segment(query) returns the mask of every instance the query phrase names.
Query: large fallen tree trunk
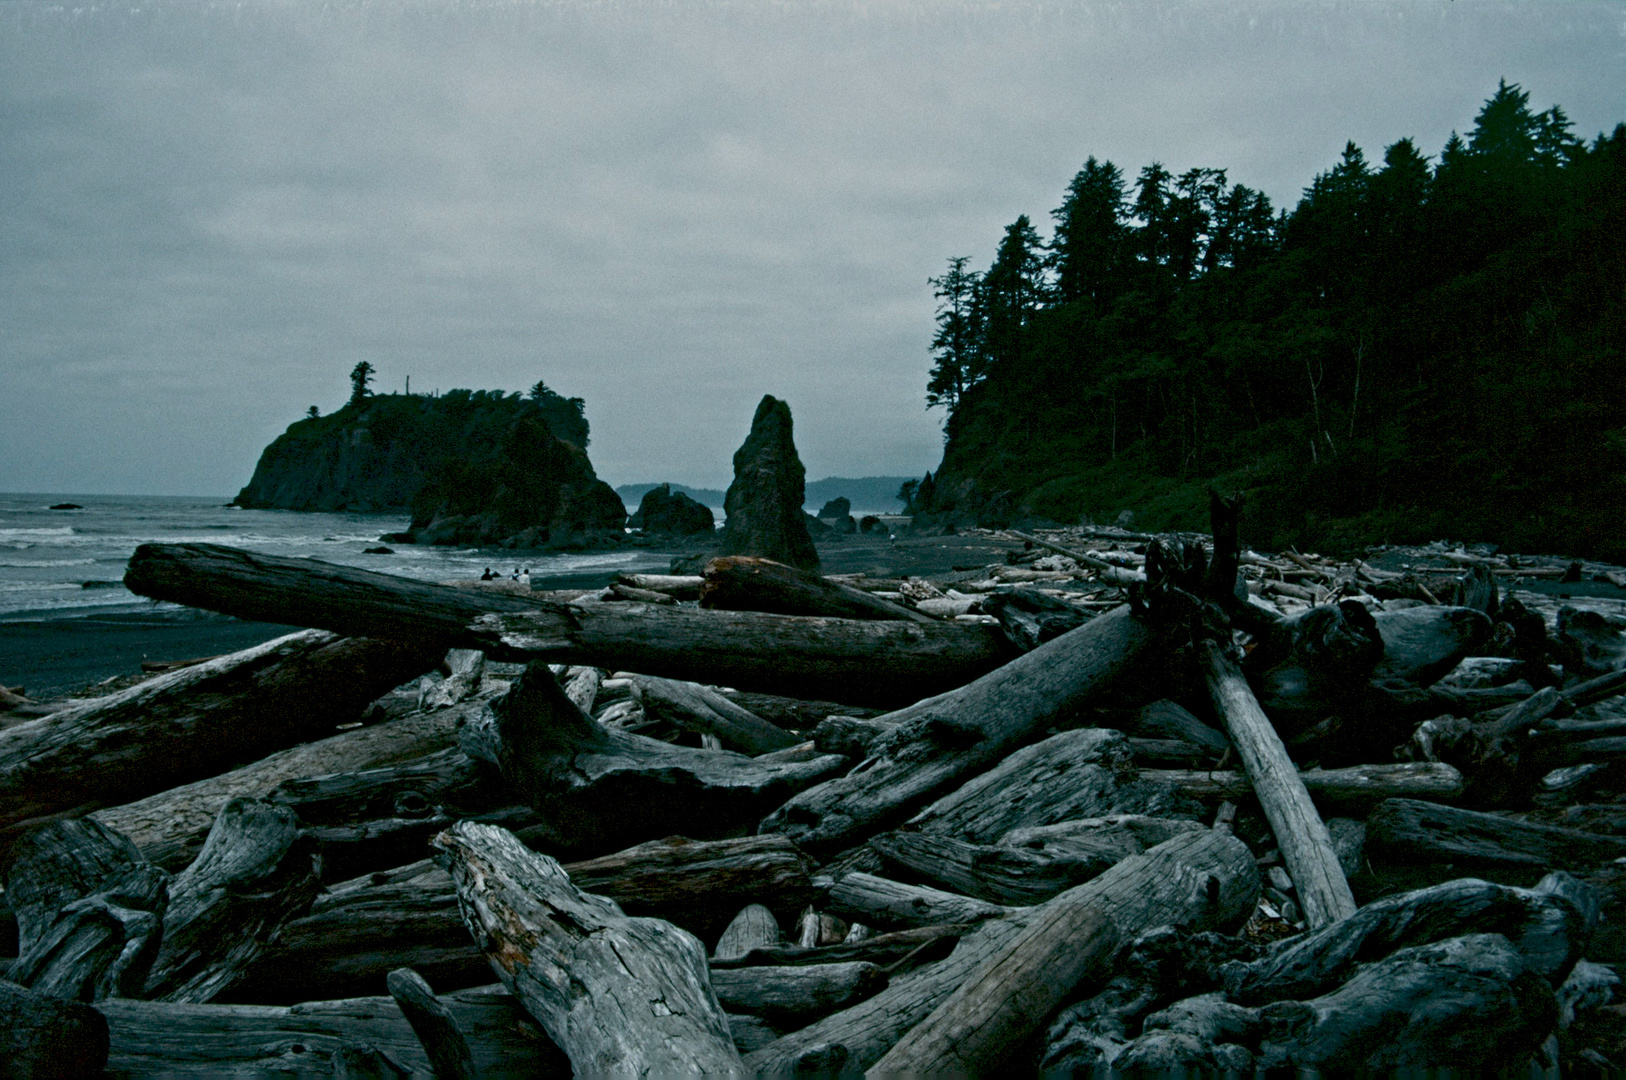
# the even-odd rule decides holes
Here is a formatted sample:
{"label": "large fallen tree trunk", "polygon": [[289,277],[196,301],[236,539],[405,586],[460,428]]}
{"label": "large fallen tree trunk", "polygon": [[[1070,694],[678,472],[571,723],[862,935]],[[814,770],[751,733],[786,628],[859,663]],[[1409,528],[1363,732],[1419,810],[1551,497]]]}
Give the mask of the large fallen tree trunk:
{"label": "large fallen tree trunk", "polygon": [[285,747],[332,734],[337,724],[357,719],[370,701],[437,664],[444,650],[363,638],[339,639],[319,631],[307,631],[157,677],[122,692],[0,731],[0,847],[31,821],[123,803],[216,774]]}
{"label": "large fallen tree trunk", "polygon": [[455,746],[458,721],[473,705],[462,705],[455,708],[418,713],[372,726],[357,728],[269,755],[249,765],[164,791],[130,803],[97,811],[91,816],[131,838],[150,862],[172,871],[181,869],[195,856],[221,807],[234,797],[266,798],[286,781],[377,768],[407,761]]}
{"label": "large fallen tree trunk", "polygon": [[[1092,907],[1112,920],[1122,940],[1130,940],[1151,926],[1180,922],[1201,930],[1231,925],[1246,917],[1258,897],[1259,877],[1251,853],[1239,839],[1210,830],[1179,835],[1144,854],[1125,859],[1108,872],[1057,897],[1051,904],[1076,908]],[[907,1031],[922,1021],[993,957],[1009,948],[1045,907],[1021,909],[1007,917],[990,919],[966,936],[946,959],[895,977],[887,989],[857,1005],[787,1035],[746,1057],[746,1068],[763,1073],[789,1072],[838,1046],[844,1049],[838,1066],[863,1069],[873,1066]]]}
{"label": "large fallen tree trunk", "polygon": [[749,556],[723,556],[709,561],[703,571],[704,580],[699,597],[701,608],[766,612],[793,615],[934,623],[937,619],[838,581],[764,558]]}
{"label": "large fallen tree trunk", "polygon": [[213,544],[146,544],[135,551],[123,580],[133,593],[258,620],[321,628],[480,650],[497,659],[576,663],[778,694],[861,703],[905,703],[958,686],[1008,659],[1013,653],[989,627],[954,623],[919,624],[712,611],[633,603],[575,605],[481,590],[464,590],[310,560],[263,556]]}
{"label": "large fallen tree trunk", "polygon": [[1109,612],[957,690],[928,699],[882,718],[894,727],[869,745],[871,757],[850,773],[810,788],[793,798],[763,821],[762,830],[784,832],[816,855],[826,856],[898,823],[966,777],[980,771],[1078,709],[1135,668],[1158,638],[1146,619],[1126,606]]}
{"label": "large fallen tree trunk", "polygon": [[[310,912],[288,923],[275,943],[228,994],[228,1000],[279,1003],[363,994],[396,968],[411,966],[437,986],[466,987],[488,980],[488,968],[459,919],[452,882],[447,873],[425,860],[384,873],[369,874],[333,886],[315,901]],[[659,915],[708,940],[720,932],[742,905],[759,902],[788,917],[812,899],[811,861],[782,836],[766,836],[699,842],[675,836],[565,867],[578,888],[616,900],[630,915]]]}
{"label": "large fallen tree trunk", "polygon": [[468,732],[463,744],[470,753],[496,763],[515,798],[535,808],[542,820],[523,834],[533,846],[571,857],[586,857],[676,832],[707,839],[735,835],[796,792],[848,766],[847,758],[824,754],[805,761],[781,761],[674,745],[598,724],[564,694],[547,665],[533,661],[506,697],[492,706],[490,722]]}
{"label": "large fallen tree trunk", "polygon": [[1330,836],[1278,734],[1260,708],[1239,667],[1216,642],[1206,641],[1199,644],[1199,656],[1216,712],[1222,717],[1278,844],[1312,930],[1353,914],[1357,906],[1334,852]]}
{"label": "large fallen tree trunk", "polygon": [[[335,1073],[335,1056],[345,1047],[364,1047],[383,1052],[413,1074],[428,1075],[432,1066],[396,1002],[385,995],[307,1002],[292,1006],[186,1004],[113,999],[97,1003],[110,1031],[109,1069],[116,1075],[325,1075]],[[568,1077],[569,1063],[516,999],[497,987],[483,987],[441,997],[468,1040],[478,1075],[489,1078]]]}
{"label": "large fallen tree trunk", "polygon": [[692,935],[662,920],[626,917],[616,905],[577,889],[557,862],[526,849],[511,832],[462,822],[435,839],[435,845],[447,854],[465,922],[503,981],[566,1053],[577,1073],[733,1072],[742,1069],[724,1014],[710,982],[704,947]]}

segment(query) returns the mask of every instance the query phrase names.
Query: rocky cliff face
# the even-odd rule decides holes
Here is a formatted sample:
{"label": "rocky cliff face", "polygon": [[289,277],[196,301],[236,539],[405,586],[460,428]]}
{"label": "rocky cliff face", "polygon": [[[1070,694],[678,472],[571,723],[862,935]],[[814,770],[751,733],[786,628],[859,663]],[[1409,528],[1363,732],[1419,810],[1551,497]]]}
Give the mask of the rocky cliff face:
{"label": "rocky cliff face", "polygon": [[243,507],[316,511],[412,511],[411,529],[392,538],[399,542],[547,547],[580,545],[597,533],[620,534],[626,511],[611,487],[596,478],[585,451],[587,425],[577,404],[551,394],[539,399],[494,392],[458,390],[439,397],[396,395],[368,398],[331,415],[297,421],[264,451],[253,477],[234,502]]}
{"label": "rocky cliff face", "polygon": [[726,521],[721,554],[761,556],[804,569],[817,570],[821,561],[812,542],[803,508],[805,472],[794,445],[792,420],[788,403],[766,395],[757,408],[749,435],[734,456],[735,477],[725,496]]}

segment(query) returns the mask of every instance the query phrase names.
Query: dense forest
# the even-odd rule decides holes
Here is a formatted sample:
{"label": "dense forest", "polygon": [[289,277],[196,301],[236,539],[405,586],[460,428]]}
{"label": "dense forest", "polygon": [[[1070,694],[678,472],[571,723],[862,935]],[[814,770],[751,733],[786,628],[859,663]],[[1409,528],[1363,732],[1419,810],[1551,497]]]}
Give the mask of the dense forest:
{"label": "dense forest", "polygon": [[932,283],[939,305],[927,404],[947,410],[945,455],[937,473],[908,488],[917,511],[996,524],[1019,517],[1109,521],[1131,508],[1137,528],[1202,527],[1208,486],[1249,493],[1251,543],[1329,548],[1447,538],[1626,560],[1626,124],[1586,144],[1559,107],[1533,112],[1526,91],[1503,81],[1464,136],[1454,134],[1433,160],[1403,137],[1374,164],[1353,142],[1289,212],[1211,167],[1174,174],[1154,161],[1129,181],[1114,163],[1089,158],[1069,186],[1047,241],[1025,215],[1008,227],[987,270],[955,257]]}

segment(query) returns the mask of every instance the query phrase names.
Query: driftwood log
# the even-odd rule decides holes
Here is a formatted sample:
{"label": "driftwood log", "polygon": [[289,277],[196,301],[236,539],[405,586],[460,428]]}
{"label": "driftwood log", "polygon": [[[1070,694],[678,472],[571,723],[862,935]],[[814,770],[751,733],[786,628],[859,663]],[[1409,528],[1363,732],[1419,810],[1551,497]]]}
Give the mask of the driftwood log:
{"label": "driftwood log", "polygon": [[1336,856],[1330,836],[1278,734],[1260,708],[1239,667],[1216,642],[1206,641],[1199,644],[1199,657],[1215,709],[1224,721],[1275,837],[1312,929],[1353,915],[1357,906]]}
{"label": "driftwood log", "polygon": [[466,1037],[451,1010],[436,996],[426,980],[410,969],[402,968],[391,972],[387,978],[387,985],[393,998],[410,1024],[432,1066],[435,1076],[441,1080],[474,1080],[479,1074]]}
{"label": "driftwood log", "polygon": [[357,719],[370,701],[437,664],[444,650],[362,638],[343,639],[310,630],[154,678],[121,692],[0,731],[0,846],[32,821],[124,803],[210,776],[300,742],[333,734],[336,725]]}
{"label": "driftwood log", "polygon": [[138,997],[159,950],[168,895],[168,874],[144,861],[129,840],[93,821],[65,819],[32,831],[15,845],[5,879],[6,898],[17,918],[19,955],[7,976],[21,985],[65,999],[91,1002],[110,997]]}
{"label": "driftwood log", "polygon": [[696,683],[642,676],[634,680],[635,695],[643,707],[647,719],[666,721],[681,729],[713,735],[718,738],[724,748],[749,755],[762,754],[796,745],[802,741],[799,737],[769,722],[714,690]]}
{"label": "driftwood log", "polygon": [[700,606],[706,609],[769,612],[788,615],[821,616],[851,619],[905,621],[927,624],[937,622],[932,617],[839,581],[764,558],[749,556],[723,556],[709,561],[702,572],[704,581],[699,594]]}
{"label": "driftwood log", "polygon": [[784,832],[816,855],[828,855],[896,824],[969,775],[985,769],[1053,723],[1058,723],[1133,670],[1158,637],[1143,618],[1123,607],[1107,613],[959,689],[923,701],[884,717],[894,728],[870,745],[871,756],[859,769],[801,792],[765,819],[762,830]]}
{"label": "driftwood log", "polygon": [[[315,900],[309,913],[287,923],[275,944],[228,993],[228,1000],[282,1004],[364,994],[397,967],[412,967],[436,986],[465,988],[489,981],[489,970],[459,918],[451,877],[427,859],[414,864],[336,884]],[[755,901],[787,915],[805,906],[814,895],[810,860],[782,836],[766,836],[702,842],[674,837],[564,867],[579,888],[615,900],[630,914],[658,914],[707,939],[719,932],[741,906]]]}
{"label": "driftwood log", "polygon": [[572,605],[482,590],[466,590],[308,560],[262,556],[215,544],[147,544],[137,548],[126,570],[125,586],[141,595],[258,620],[351,632],[360,626],[373,636],[479,650],[501,660],[574,663],[780,694],[858,703],[901,704],[961,685],[1007,660],[1011,650],[988,627],[955,623],[901,623],[712,611],[630,603]]}
{"label": "driftwood log", "polygon": [[437,837],[435,845],[447,855],[465,923],[490,960],[494,971],[565,1051],[577,1073],[740,1072],[741,1063],[709,976],[704,948],[692,935],[662,920],[626,917],[615,904],[577,889],[557,862],[526,849],[511,832],[463,822]]}
{"label": "driftwood log", "polygon": [[30,1078],[100,1076],[108,1058],[109,1036],[107,1019],[95,1008],[0,980],[0,1072],[9,1077]]}
{"label": "driftwood log", "polygon": [[96,811],[92,817],[128,836],[150,862],[172,871],[184,867],[195,856],[221,807],[234,797],[266,798],[285,781],[383,767],[455,746],[457,722],[464,707],[416,714],[366,727],[357,728],[265,756],[255,763],[165,790],[136,801]]}
{"label": "driftwood log", "polygon": [[[1113,921],[1122,938],[1132,938],[1146,928],[1167,923],[1186,923],[1201,929],[1237,924],[1252,910],[1259,891],[1258,872],[1246,845],[1233,837],[1209,830],[1177,837],[1142,855],[1126,859],[1103,875],[1062,895],[1050,903],[1095,908]],[[870,1069],[909,1030],[926,1018],[991,958],[1010,945],[1043,908],[1022,909],[1008,917],[990,919],[962,939],[947,958],[893,978],[887,989],[864,1001],[786,1036],[745,1057],[746,1068],[760,1072],[789,1072],[799,1064],[827,1060],[836,1046],[846,1067]]]}
{"label": "driftwood log", "polygon": [[486,746],[470,749],[497,764],[512,794],[537,810],[543,822],[527,831],[524,838],[535,846],[575,857],[590,856],[675,832],[702,838],[718,838],[737,833],[794,793],[850,765],[838,755],[815,756],[811,760],[784,762],[674,745],[598,724],[565,696],[546,665],[533,662],[505,698],[493,705],[492,722],[479,733]]}
{"label": "driftwood log", "polygon": [[[363,1047],[382,1052],[407,1071],[427,1076],[433,1067],[404,1014],[389,996],[372,996],[341,1000],[311,1001],[290,1007],[243,1004],[186,1004],[110,999],[95,1006],[105,1015],[112,1040],[107,1067],[116,1074],[218,1076],[224,1074],[265,1074],[328,1075],[336,1072],[335,1059],[345,1047]],[[571,1074],[568,1061],[517,1000],[499,987],[483,986],[441,998],[468,1039],[477,1074],[482,1077],[566,1077]]]}
{"label": "driftwood log", "polygon": [[289,918],[307,910],[320,888],[320,870],[312,841],[299,835],[298,824],[291,810],[258,800],[233,799],[223,808],[196,860],[170,882],[168,905],[163,918],[162,942],[140,997],[198,1004],[213,999],[259,956]]}

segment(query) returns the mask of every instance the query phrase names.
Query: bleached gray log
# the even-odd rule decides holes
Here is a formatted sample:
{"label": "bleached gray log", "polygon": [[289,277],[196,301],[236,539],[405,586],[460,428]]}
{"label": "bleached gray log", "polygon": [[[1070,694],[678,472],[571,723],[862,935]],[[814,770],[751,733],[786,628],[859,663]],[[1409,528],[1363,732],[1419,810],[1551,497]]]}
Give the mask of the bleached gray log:
{"label": "bleached gray log", "polygon": [[1205,640],[1198,645],[1199,658],[1215,709],[1224,722],[1281,851],[1311,929],[1351,916],[1357,906],[1333,849],[1330,836],[1278,734],[1260,708],[1239,667],[1217,643]]}
{"label": "bleached gray log", "polygon": [[95,822],[65,819],[32,831],[14,846],[5,879],[6,899],[18,921],[19,955],[7,977],[21,985],[65,999],[89,1002],[111,997],[138,996],[160,946],[170,875],[144,861],[130,840]]}
{"label": "bleached gray log", "polygon": [[1196,803],[1170,786],[1141,778],[1153,774],[1137,771],[1132,762],[1130,744],[1118,731],[1086,728],[1063,732],[1017,751],[934,802],[908,820],[906,829],[989,844],[1013,829],[1046,825],[1064,821],[1126,813],[1168,817],[1199,816],[1202,810]]}
{"label": "bleached gray log", "polygon": [[1514,819],[1499,815],[1407,799],[1390,799],[1379,805],[1367,819],[1367,842],[1373,857],[1401,862],[1450,863],[1467,867],[1583,869],[1626,857],[1626,838]]}
{"label": "bleached gray log", "polygon": [[1135,734],[1151,738],[1176,739],[1198,745],[1207,750],[1222,753],[1232,747],[1226,734],[1205,723],[1177,703],[1167,699],[1161,699],[1141,708],[1136,717]]}
{"label": "bleached gray log", "polygon": [[1117,814],[1094,818],[1073,819],[1043,826],[1016,828],[1002,835],[997,841],[1001,845],[1048,851],[1073,857],[1087,857],[1097,852],[1113,861],[1140,853],[1183,833],[1203,830],[1204,826],[1197,821],[1132,814]]}
{"label": "bleached gray log", "polygon": [[925,881],[957,893],[994,904],[1025,906],[1038,904],[1104,871],[1129,852],[1096,852],[1068,854],[1011,846],[976,844],[937,834],[898,831],[871,838],[869,845],[890,869],[902,868],[902,876]]}
{"label": "bleached gray log", "polygon": [[479,692],[485,673],[485,655],[477,650],[453,649],[448,651],[444,661],[449,673],[446,678],[433,682],[425,679],[419,693],[419,708],[427,710],[445,708],[465,701]]}
{"label": "bleached gray log", "polygon": [[1151,648],[1156,636],[1148,623],[1125,607],[1108,612],[962,688],[921,702],[885,717],[897,727],[873,743],[863,767],[800,793],[763,821],[762,830],[784,832],[817,856],[826,856],[896,824],[971,775],[985,769],[1052,724],[1062,721],[1130,672]]}
{"label": "bleached gray log", "polygon": [[[1127,858],[1105,874],[1062,895],[1068,904],[1095,907],[1113,920],[1123,938],[1130,939],[1151,926],[1184,923],[1203,930],[1239,923],[1253,908],[1260,890],[1257,868],[1245,844],[1233,837],[1209,830],[1177,837],[1139,856]],[[886,991],[784,1037],[745,1058],[747,1068],[760,1072],[788,1072],[823,1046],[841,1045],[847,1049],[852,1065],[868,1069],[910,1029],[925,1018],[986,962],[1024,931],[1036,909],[1025,909],[1008,917],[988,920],[964,939],[946,959],[894,977]]]}
{"label": "bleached gray log", "polygon": [[141,995],[146,998],[197,1003],[210,1001],[259,956],[287,920],[308,908],[320,889],[320,867],[313,842],[300,836],[297,818],[289,809],[258,800],[233,799],[223,808],[198,858],[170,882],[168,907],[164,919],[162,943]]}
{"label": "bleached gray log", "polygon": [[16,1078],[100,1076],[108,1057],[109,1038],[107,1020],[94,1008],[0,980],[0,1074]]}
{"label": "bleached gray log", "polygon": [[[1313,797],[1330,803],[1373,803],[1392,797],[1415,797],[1427,799],[1452,799],[1464,794],[1463,776],[1455,767],[1439,762],[1401,762],[1392,764],[1354,766],[1335,769],[1313,769],[1297,773],[1301,782]],[[1195,798],[1209,800],[1242,798],[1254,794],[1253,784],[1246,773],[1220,770],[1158,770],[1142,769],[1139,775],[1144,782],[1167,785]]]}
{"label": "bleached gray log", "polygon": [[713,953],[713,959],[733,959],[743,956],[755,948],[771,947],[779,943],[780,931],[777,921],[769,908],[759,903],[754,903],[742,908],[724,931]]}
{"label": "bleached gray log", "polygon": [[805,948],[793,943],[755,947],[743,955],[732,959],[714,957],[711,962],[712,970],[771,965],[799,965],[825,963],[872,962],[892,972],[933,962],[947,956],[959,939],[976,928],[977,923],[942,923],[882,933],[875,933],[860,940],[816,948]]}
{"label": "bleached gray log", "polygon": [[704,579],[701,575],[669,575],[622,572],[618,577],[619,581],[632,587],[665,593],[677,600],[698,600]]}
{"label": "bleached gray log", "polygon": [[564,1050],[578,1073],[740,1072],[741,1063],[709,977],[704,948],[695,937],[662,920],[626,917],[613,902],[579,891],[556,861],[531,851],[505,830],[464,822],[437,837],[434,845],[446,854],[465,923],[491,961],[495,972]]}
{"label": "bleached gray log", "polygon": [[1115,922],[1090,900],[1071,896],[1065,901],[1053,900],[1034,911],[1019,934],[988,958],[963,983],[872,1066],[881,1076],[944,1072],[975,1075],[1000,1070],[1045,1021],[1085,981],[1098,977],[1109,963],[1121,937]]}
{"label": "bleached gray log", "polygon": [[140,800],[96,811],[92,817],[128,836],[154,864],[173,871],[181,869],[195,857],[221,808],[233,797],[265,798],[286,780],[383,767],[455,746],[458,719],[471,704],[455,708],[414,714],[373,726],[357,728],[271,754],[252,764],[160,792]]}
{"label": "bleached gray log", "polygon": [[332,734],[336,724],[357,719],[369,702],[438,662],[440,651],[369,639],[340,639],[311,630],[159,676],[121,692],[0,731],[0,847],[30,820],[121,804],[206,777],[303,741]]}
{"label": "bleached gray log", "polygon": [[849,765],[848,759],[830,754],[804,762],[763,762],[739,754],[684,747],[601,726],[566,698],[546,665],[533,662],[505,697],[493,705],[494,722],[487,729],[492,755],[515,797],[538,810],[543,822],[526,833],[527,843],[576,857],[605,853],[630,844],[676,833],[699,838],[733,835],[792,794]]}
{"label": "bleached gray log", "polygon": [[988,627],[955,623],[905,623],[715,611],[636,603],[566,604],[534,597],[454,588],[310,560],[273,557],[209,544],[148,544],[139,546],[126,569],[125,586],[140,595],[253,619],[433,643],[438,654],[448,647],[478,649],[497,660],[572,663],[796,696],[862,703],[901,704],[956,687],[1002,663],[1012,652]]}
{"label": "bleached gray log", "polygon": [[878,965],[864,961],[793,966],[758,966],[713,970],[710,975],[719,1001],[731,1012],[757,1015],[781,1029],[796,1028],[879,992],[887,984],[887,977]]}
{"label": "bleached gray log", "polygon": [[[438,987],[463,988],[488,980],[488,968],[461,922],[450,876],[427,859],[413,864],[335,884],[315,901],[309,914],[288,922],[274,945],[231,993],[232,1000],[283,1004],[366,992],[396,968],[411,966]],[[697,934],[716,934],[744,902],[759,901],[783,910],[800,908],[812,897],[811,860],[781,836],[767,836],[696,842],[675,836],[565,867],[578,888],[613,899],[631,914],[659,914]]]}
{"label": "bleached gray log", "polygon": [[738,555],[714,558],[705,565],[699,598],[701,608],[769,612],[791,615],[822,616],[869,620],[894,620],[928,624],[934,621],[927,615],[842,582],[764,558]]}
{"label": "bleached gray log", "polygon": [[[107,1018],[112,1040],[107,1068],[119,1075],[189,1075],[197,1077],[253,1074],[332,1075],[334,1054],[345,1044],[378,1048],[417,1074],[428,1075],[433,1067],[395,1001],[385,995],[349,999],[305,1002],[294,1006],[187,1004],[110,999],[96,1006]],[[441,997],[469,1041],[477,1074],[488,1078],[569,1077],[568,1061],[515,998],[500,987],[482,987]]]}
{"label": "bleached gray log", "polygon": [[883,927],[921,927],[940,924],[973,922],[1006,914],[1009,909],[1005,906],[926,886],[910,885],[862,872],[852,872],[839,876],[829,888],[825,902],[832,912]]}
{"label": "bleached gray log", "polygon": [[600,669],[591,666],[577,665],[568,669],[561,677],[561,685],[566,697],[576,704],[583,712],[592,715],[604,674]]}
{"label": "bleached gray log", "polygon": [[1491,620],[1482,612],[1468,607],[1428,606],[1394,611],[1376,612],[1373,617],[1384,644],[1383,657],[1374,673],[1375,679],[1399,678],[1424,687],[1443,677],[1476,647],[1488,639],[1492,630]]}
{"label": "bleached gray log", "polygon": [[467,1039],[450,1009],[434,993],[427,981],[410,968],[401,968],[391,972],[387,978],[387,986],[391,995],[412,1027],[437,1077],[441,1080],[475,1080],[478,1074]]}
{"label": "bleached gray log", "polygon": [[696,683],[639,675],[634,681],[636,699],[641,703],[647,718],[664,721],[682,729],[716,736],[725,748],[753,756],[794,746],[802,741],[799,737],[770,723],[711,689]]}

